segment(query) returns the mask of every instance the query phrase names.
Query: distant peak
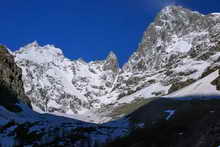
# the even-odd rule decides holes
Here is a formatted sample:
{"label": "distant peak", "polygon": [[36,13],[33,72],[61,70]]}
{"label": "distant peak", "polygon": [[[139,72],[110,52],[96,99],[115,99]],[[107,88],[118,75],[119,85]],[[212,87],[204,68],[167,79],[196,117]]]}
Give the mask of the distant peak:
{"label": "distant peak", "polygon": [[81,57],[76,60],[76,61],[84,64],[87,64],[87,62]]}
{"label": "distant peak", "polygon": [[169,5],[165,7],[160,11],[159,15],[172,16],[170,17],[175,16],[178,14],[185,15],[189,14],[193,14],[204,15],[196,11],[194,11],[192,10],[179,5],[175,5],[175,4],[173,5]]}
{"label": "distant peak", "polygon": [[[164,23],[167,23],[167,27],[168,26],[175,24],[173,25],[175,26],[179,24],[186,24],[190,25],[189,22],[195,23],[197,21],[192,20],[192,18],[195,19],[204,19],[200,17],[203,17],[204,15],[196,11],[191,10],[178,5],[169,5],[165,7],[160,11],[155,19],[154,24],[156,24],[158,26],[164,26]],[[179,23],[174,23],[177,22]]]}
{"label": "distant peak", "polygon": [[61,49],[59,48],[57,48],[53,45],[49,44],[41,46],[37,41],[35,41],[33,42],[28,44],[20,49],[20,51],[24,52],[22,51],[28,52],[32,50],[37,51],[35,52],[40,51],[40,52],[43,51],[48,52],[50,54],[56,54],[63,55],[63,53]]}
{"label": "distant peak", "polygon": [[177,10],[185,9],[181,6],[175,5],[169,5],[165,7],[160,11],[160,14],[167,15],[168,13],[168,15],[173,13],[176,12],[174,13],[179,12]]}
{"label": "distant peak", "polygon": [[55,46],[51,44],[43,45],[42,46],[36,41],[34,41],[24,46],[24,48],[46,48],[44,49],[53,48],[57,48]]}
{"label": "distant peak", "polygon": [[33,42],[26,45],[25,47],[29,48],[32,47],[39,47],[39,44],[36,40],[34,41]]}
{"label": "distant peak", "polygon": [[184,8],[182,6],[174,4],[170,5],[168,5],[163,8],[165,9],[177,9]]}
{"label": "distant peak", "polygon": [[47,45],[41,46],[36,42],[38,41],[33,41],[35,42],[30,43],[25,46],[20,48],[19,50],[15,51],[15,54],[17,58],[28,60],[34,62],[38,64],[46,63],[58,61],[58,60],[61,61],[65,58],[64,57],[62,50],[52,45]]}
{"label": "distant peak", "polygon": [[116,54],[112,51],[110,51],[107,57],[107,61],[109,59],[116,59],[117,61],[117,57]]}
{"label": "distant peak", "polygon": [[104,65],[103,68],[105,70],[111,70],[115,72],[117,72],[119,68],[118,61],[116,54],[112,51],[110,51],[108,55]]}

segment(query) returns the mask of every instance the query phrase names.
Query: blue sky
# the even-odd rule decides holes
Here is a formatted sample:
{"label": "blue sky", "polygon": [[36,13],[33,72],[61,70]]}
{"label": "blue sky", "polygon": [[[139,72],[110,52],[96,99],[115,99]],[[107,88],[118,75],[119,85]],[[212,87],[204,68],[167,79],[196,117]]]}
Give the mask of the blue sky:
{"label": "blue sky", "polygon": [[[102,59],[106,57],[109,51],[114,51],[118,57],[121,65],[126,62],[130,55],[136,50],[141,39],[144,31],[153,20],[155,16],[163,6],[170,3],[174,0],[0,0],[1,2],[0,16],[1,20],[0,25],[0,43],[4,44],[13,50],[18,49],[18,48],[36,40],[41,44],[53,44],[57,47],[62,48],[66,57],[73,59],[82,58],[87,61]],[[220,12],[220,0],[177,0],[176,3],[183,5],[183,6],[203,13]]]}

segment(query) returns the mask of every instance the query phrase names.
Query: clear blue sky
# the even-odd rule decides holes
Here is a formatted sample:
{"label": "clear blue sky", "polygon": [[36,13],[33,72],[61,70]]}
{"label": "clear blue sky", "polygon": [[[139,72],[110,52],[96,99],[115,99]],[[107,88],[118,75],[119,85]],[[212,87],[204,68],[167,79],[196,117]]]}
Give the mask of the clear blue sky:
{"label": "clear blue sky", "polygon": [[[36,40],[41,44],[53,44],[58,47],[63,49],[65,56],[74,59],[81,57],[87,61],[105,58],[110,50],[113,50],[117,55],[121,64],[127,61],[128,57],[136,50],[144,31],[151,21],[152,22],[155,16],[164,5],[164,3],[170,3],[166,0],[1,0],[0,19],[0,43],[4,44],[13,50],[25,45],[35,40]],[[216,12],[220,12],[220,0],[176,0],[186,7],[205,13]]]}

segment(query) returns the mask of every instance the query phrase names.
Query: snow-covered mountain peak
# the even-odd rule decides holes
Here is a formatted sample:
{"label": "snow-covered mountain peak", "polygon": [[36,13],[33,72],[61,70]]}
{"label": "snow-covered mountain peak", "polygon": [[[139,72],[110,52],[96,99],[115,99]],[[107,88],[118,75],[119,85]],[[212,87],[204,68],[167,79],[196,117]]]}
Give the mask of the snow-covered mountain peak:
{"label": "snow-covered mountain peak", "polygon": [[163,15],[166,16],[164,15],[168,16],[177,15],[177,13],[179,14],[183,13],[182,14],[186,13],[184,14],[188,13],[187,12],[196,14],[200,15],[204,15],[199,13],[200,12],[190,10],[190,9],[185,8],[179,5],[169,5],[165,7],[159,12],[158,16],[159,15]]}
{"label": "snow-covered mountain peak", "polygon": [[111,60],[112,59],[117,60],[117,58],[116,54],[112,51],[110,51],[107,57],[107,60]]}
{"label": "snow-covered mountain peak", "polygon": [[[171,5],[173,6],[168,6],[161,10],[162,11],[158,14],[153,23],[149,28],[150,29],[151,27],[155,27],[157,32],[162,32],[167,29],[168,33],[174,33],[178,35],[182,35],[184,31],[185,34],[190,32],[191,31],[200,31],[200,29],[206,29],[208,26],[210,20],[207,19],[206,16],[196,11],[192,11],[188,9],[179,6]],[[200,25],[200,26],[198,25],[199,23]],[[188,27],[191,26],[191,28]],[[193,26],[193,30],[192,28]]]}
{"label": "snow-covered mountain peak", "polygon": [[173,11],[181,9],[183,9],[183,7],[175,5],[169,5],[165,7],[160,11],[159,15],[170,15],[174,12]]}
{"label": "snow-covered mountain peak", "polygon": [[35,41],[34,42],[27,45],[21,48],[17,51],[15,53],[17,58],[19,58],[33,62],[40,64],[47,63],[55,61],[62,60],[64,59],[64,57],[63,53],[61,49],[57,48],[53,45],[49,45],[41,46]]}
{"label": "snow-covered mountain peak", "polygon": [[181,54],[186,54],[190,52],[197,52],[198,48],[201,50],[215,45],[212,40],[213,32],[216,32],[214,28],[219,24],[220,19],[215,16],[205,15],[199,13],[179,6],[168,6],[161,10],[155,19],[153,23],[152,22],[144,33],[143,38],[141,42],[137,51],[131,57],[128,62],[123,68],[130,71],[132,70],[137,72],[144,70],[149,70],[161,68],[164,64],[165,66],[170,57],[175,56]]}
{"label": "snow-covered mountain peak", "polygon": [[77,62],[85,64],[89,64],[82,58],[78,58],[79,59],[73,61]]}
{"label": "snow-covered mountain peak", "polygon": [[26,45],[25,44],[25,48],[40,47],[39,46],[39,44],[36,40]]}
{"label": "snow-covered mountain peak", "polygon": [[109,93],[114,87],[116,83],[119,69],[118,65],[118,61],[116,55],[111,51],[109,55],[105,60],[86,62],[82,59],[75,60],[71,60],[65,57],[64,56],[62,50],[52,45],[41,46],[36,42],[27,45],[14,53],[16,62],[23,70],[23,79],[24,83],[25,91],[30,97],[34,108],[39,108],[43,111],[50,112],[57,112],[72,115],[76,113],[84,114],[94,107],[103,105],[103,102],[99,98]]}

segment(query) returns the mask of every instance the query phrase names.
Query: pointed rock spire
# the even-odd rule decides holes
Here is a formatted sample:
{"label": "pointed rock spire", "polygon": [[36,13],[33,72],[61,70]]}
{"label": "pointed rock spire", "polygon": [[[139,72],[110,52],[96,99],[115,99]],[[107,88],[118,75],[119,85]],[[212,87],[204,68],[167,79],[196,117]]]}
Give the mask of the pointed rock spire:
{"label": "pointed rock spire", "polygon": [[116,54],[112,51],[110,51],[107,57],[107,60],[113,60],[111,59],[117,60],[117,58]]}
{"label": "pointed rock spire", "polygon": [[116,54],[112,51],[111,50],[107,57],[105,61],[105,63],[103,67],[103,70],[112,70],[113,72],[117,72],[119,68],[118,61]]}

